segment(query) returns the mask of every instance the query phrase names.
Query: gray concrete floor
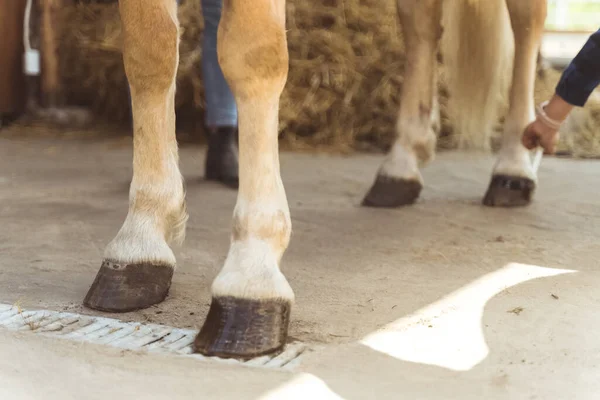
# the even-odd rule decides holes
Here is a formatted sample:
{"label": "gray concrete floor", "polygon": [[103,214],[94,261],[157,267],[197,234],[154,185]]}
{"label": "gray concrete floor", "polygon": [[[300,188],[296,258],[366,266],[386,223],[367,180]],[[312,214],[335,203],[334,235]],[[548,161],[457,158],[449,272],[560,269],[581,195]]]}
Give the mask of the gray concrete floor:
{"label": "gray concrete floor", "polygon": [[[600,388],[600,274],[599,270],[600,242],[600,162],[544,159],[540,174],[540,186],[534,204],[524,209],[490,209],[479,206],[494,160],[490,155],[443,152],[425,171],[426,187],[417,205],[396,210],[375,210],[358,207],[382,156],[361,155],[348,157],[283,153],[281,163],[293,220],[293,239],[282,267],[297,295],[290,335],[313,346],[294,372],[219,365],[182,358],[124,353],[104,346],[75,344],[27,334],[0,331],[0,398],[37,399],[153,398],[260,399],[273,398],[418,399],[595,399]],[[95,314],[80,304],[100,264],[103,247],[116,233],[126,214],[128,185],[131,175],[131,143],[126,140],[23,140],[0,138],[0,303],[18,302],[21,306]],[[169,298],[163,304],[143,311],[116,316],[125,320],[155,322],[181,327],[200,327],[210,299],[209,288],[226,255],[235,191],[202,181],[204,149],[183,145],[180,162],[187,184],[190,219],[186,244],[176,251],[179,263]]]}

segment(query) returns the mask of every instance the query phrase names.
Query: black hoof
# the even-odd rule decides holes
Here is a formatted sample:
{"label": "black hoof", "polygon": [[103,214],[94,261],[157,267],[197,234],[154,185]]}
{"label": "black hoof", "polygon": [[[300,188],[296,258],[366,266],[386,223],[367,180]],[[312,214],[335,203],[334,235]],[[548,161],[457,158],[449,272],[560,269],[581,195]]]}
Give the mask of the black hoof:
{"label": "black hoof", "polygon": [[122,264],[105,260],[102,265],[84,300],[84,306],[98,310],[112,312],[126,312],[145,308],[163,301],[167,296],[171,283],[173,268],[169,266],[155,265],[147,263],[133,264]]}
{"label": "black hoof", "polygon": [[279,299],[259,300],[253,300],[231,297],[215,297],[212,301],[205,323],[194,341],[194,351],[209,356],[217,356],[225,358],[250,359],[259,356],[278,353],[282,351],[286,341],[290,316],[291,305],[289,301]]}
{"label": "black hoof", "polygon": [[238,161],[237,129],[233,127],[222,127],[213,132],[209,133],[209,141],[205,169],[205,179],[213,181],[217,181],[231,188],[237,189],[239,185],[239,179],[238,170],[239,170]]}
{"label": "black hoof", "polygon": [[419,196],[423,185],[418,180],[410,180],[394,178],[382,175],[378,175],[375,182],[362,202],[362,206],[375,207],[384,207],[388,208],[397,207],[405,205],[413,204]]}
{"label": "black hoof", "polygon": [[531,202],[536,185],[534,181],[528,178],[503,175],[494,175],[483,200],[483,204],[487,206],[504,207],[513,207],[526,206]]}

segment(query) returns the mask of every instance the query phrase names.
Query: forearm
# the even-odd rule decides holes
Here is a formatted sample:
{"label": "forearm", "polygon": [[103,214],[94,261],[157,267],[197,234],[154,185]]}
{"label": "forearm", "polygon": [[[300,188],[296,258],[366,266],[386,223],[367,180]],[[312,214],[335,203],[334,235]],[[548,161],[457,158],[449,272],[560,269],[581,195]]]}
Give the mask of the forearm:
{"label": "forearm", "polygon": [[558,94],[554,94],[552,98],[548,102],[546,106],[544,107],[544,111],[549,118],[558,122],[561,122],[565,120],[574,107],[574,106],[562,98]]}
{"label": "forearm", "polygon": [[561,99],[574,106],[583,106],[593,91],[600,83],[600,29],[591,36],[563,73],[559,82],[556,88],[556,93]]}

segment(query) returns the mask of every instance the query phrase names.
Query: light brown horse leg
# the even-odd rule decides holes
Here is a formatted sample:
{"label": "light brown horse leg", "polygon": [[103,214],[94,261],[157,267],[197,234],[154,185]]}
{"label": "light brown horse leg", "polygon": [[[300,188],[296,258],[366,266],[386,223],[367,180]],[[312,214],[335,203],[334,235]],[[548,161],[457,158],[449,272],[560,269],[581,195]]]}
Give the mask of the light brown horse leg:
{"label": "light brown horse leg", "polygon": [[534,88],[536,69],[536,65],[546,14],[546,0],[507,0],[508,8],[515,40],[515,51],[512,82],[509,100],[509,109],[504,126],[503,141],[498,160],[494,168],[492,179],[484,200],[484,204],[490,206],[521,206],[529,204],[534,192],[537,179],[536,172],[532,168],[529,151],[521,144],[521,138],[525,128],[534,118]]}
{"label": "light brown horse leg", "polygon": [[219,62],[236,99],[239,117],[239,191],[233,217],[233,229],[230,247],[224,266],[212,284],[212,300],[208,316],[194,344],[195,350],[204,354],[226,357],[247,358],[280,351],[285,343],[294,294],[278,265],[290,239],[291,224],[286,196],[280,175],[278,148],[278,120],[279,98],[287,78],[288,56],[285,29],[285,0],[225,0],[218,35]]}
{"label": "light brown horse leg", "polygon": [[124,63],[131,90],[134,125],[133,177],[130,188],[129,211],[121,229],[105,250],[105,259],[84,301],[86,306],[101,310],[121,312],[147,307],[163,300],[168,293],[175,264],[175,258],[167,242],[183,240],[186,218],[183,184],[178,165],[178,153],[175,135],[175,119],[174,108],[175,78],[178,62],[178,25],[175,0],[119,0],[124,38]]}
{"label": "light brown horse leg", "polygon": [[413,203],[418,197],[422,188],[423,181],[418,167],[433,158],[435,152],[436,134],[432,128],[432,114],[436,90],[436,58],[439,40],[442,32],[441,23],[441,0],[398,0],[398,9],[402,25],[406,50],[405,73],[401,96],[401,103],[396,127],[397,135],[395,142],[378,172],[375,182],[363,201],[363,205],[377,207],[396,207]]}

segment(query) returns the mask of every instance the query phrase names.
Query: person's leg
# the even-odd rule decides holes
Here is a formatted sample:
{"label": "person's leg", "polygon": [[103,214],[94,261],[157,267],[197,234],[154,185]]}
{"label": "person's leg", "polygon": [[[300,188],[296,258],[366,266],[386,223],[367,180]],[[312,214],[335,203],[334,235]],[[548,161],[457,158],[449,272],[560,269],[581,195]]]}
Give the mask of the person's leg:
{"label": "person's leg", "polygon": [[232,187],[238,186],[237,109],[234,97],[224,77],[218,61],[217,50],[217,34],[222,8],[222,0],[202,0],[202,10],[204,21],[204,32],[202,46],[202,69],[206,100],[205,123],[208,130],[209,142],[205,170],[206,179],[220,181]]}

